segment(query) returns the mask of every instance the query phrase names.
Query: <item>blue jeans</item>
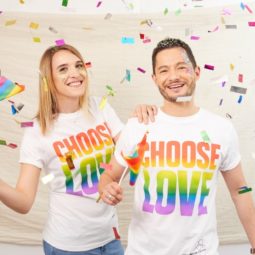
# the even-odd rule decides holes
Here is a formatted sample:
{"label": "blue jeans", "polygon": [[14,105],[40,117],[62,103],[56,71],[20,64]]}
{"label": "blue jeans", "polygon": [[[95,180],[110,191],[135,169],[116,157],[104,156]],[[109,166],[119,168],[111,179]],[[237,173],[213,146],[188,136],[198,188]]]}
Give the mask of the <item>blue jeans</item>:
{"label": "blue jeans", "polygon": [[43,241],[43,246],[45,255],[124,255],[124,251],[120,241],[118,240],[113,240],[105,245],[91,250],[85,251],[66,251],[55,248],[45,241]]}

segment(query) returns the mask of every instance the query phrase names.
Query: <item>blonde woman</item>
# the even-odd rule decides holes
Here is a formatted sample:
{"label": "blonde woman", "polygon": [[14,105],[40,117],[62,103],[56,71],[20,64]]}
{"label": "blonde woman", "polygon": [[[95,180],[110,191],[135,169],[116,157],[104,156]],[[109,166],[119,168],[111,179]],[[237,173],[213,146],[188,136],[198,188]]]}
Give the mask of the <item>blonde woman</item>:
{"label": "blonde woman", "polygon": [[[17,212],[25,214],[31,209],[37,190],[40,174],[42,169],[54,178],[49,184],[50,192],[48,216],[43,233],[43,243],[45,255],[95,255],[99,254],[110,255],[123,255],[123,249],[118,238],[118,222],[116,213],[114,208],[103,203],[97,203],[99,178],[104,169],[99,164],[109,162],[116,141],[123,125],[111,106],[107,103],[103,110],[99,109],[100,99],[88,95],[88,77],[84,61],[80,53],[73,47],[69,45],[49,47],[42,56],[40,63],[40,93],[39,109],[33,127],[26,129],[22,142],[20,154],[20,175],[15,188],[0,180],[0,200],[7,206]],[[153,112],[156,108],[143,106],[136,108],[140,119],[143,111],[146,120],[147,114],[146,109]]]}

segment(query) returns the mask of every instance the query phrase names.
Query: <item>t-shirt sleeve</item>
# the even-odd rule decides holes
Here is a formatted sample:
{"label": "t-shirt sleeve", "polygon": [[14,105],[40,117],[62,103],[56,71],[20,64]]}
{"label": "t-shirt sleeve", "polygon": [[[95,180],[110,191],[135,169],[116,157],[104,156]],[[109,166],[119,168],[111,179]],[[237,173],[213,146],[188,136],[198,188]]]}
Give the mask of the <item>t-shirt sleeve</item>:
{"label": "t-shirt sleeve", "polygon": [[26,128],[22,139],[20,151],[19,163],[22,163],[31,164],[41,169],[43,168],[43,156],[44,152],[43,150],[43,146],[41,143],[41,136],[37,127],[33,127],[29,128]]}
{"label": "t-shirt sleeve", "polygon": [[115,111],[108,102],[106,104],[102,111],[103,113],[104,118],[107,124],[107,125],[111,131],[112,138],[113,137],[115,137],[122,129],[124,125],[120,119],[117,115]]}
{"label": "t-shirt sleeve", "polygon": [[220,170],[222,171],[226,171],[230,170],[234,168],[240,163],[241,159],[241,157],[239,149],[239,144],[238,137],[237,133],[232,124],[232,123],[229,122],[229,127],[227,132],[225,132],[225,133],[227,137],[226,146],[224,152],[223,159],[220,166]]}

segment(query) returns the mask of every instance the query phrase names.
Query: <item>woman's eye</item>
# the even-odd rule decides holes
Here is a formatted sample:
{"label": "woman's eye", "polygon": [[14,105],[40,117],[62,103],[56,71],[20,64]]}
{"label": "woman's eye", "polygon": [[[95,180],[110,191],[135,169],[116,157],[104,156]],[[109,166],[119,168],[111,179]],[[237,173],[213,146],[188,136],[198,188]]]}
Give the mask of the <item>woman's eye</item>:
{"label": "woman's eye", "polygon": [[67,68],[65,67],[63,67],[59,69],[59,73],[60,71],[62,73],[67,71]]}
{"label": "woman's eye", "polygon": [[84,65],[82,64],[78,64],[77,63],[76,68],[81,69],[85,68],[84,67]]}

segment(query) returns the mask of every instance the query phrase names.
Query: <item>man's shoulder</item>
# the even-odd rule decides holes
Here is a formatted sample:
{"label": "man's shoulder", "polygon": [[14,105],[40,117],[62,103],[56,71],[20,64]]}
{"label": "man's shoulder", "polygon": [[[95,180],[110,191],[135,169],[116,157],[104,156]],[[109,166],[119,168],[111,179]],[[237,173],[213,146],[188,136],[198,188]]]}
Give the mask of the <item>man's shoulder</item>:
{"label": "man's shoulder", "polygon": [[206,117],[211,119],[220,121],[228,123],[229,121],[229,119],[226,119],[228,118],[221,115],[218,113],[216,113],[212,111],[202,108],[201,111],[204,116],[208,116]]}

